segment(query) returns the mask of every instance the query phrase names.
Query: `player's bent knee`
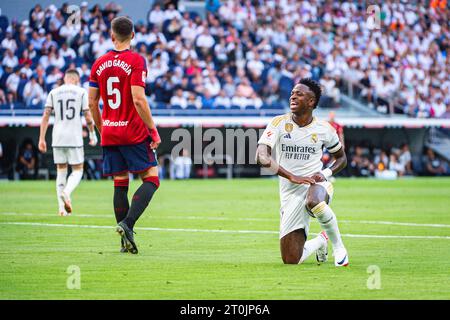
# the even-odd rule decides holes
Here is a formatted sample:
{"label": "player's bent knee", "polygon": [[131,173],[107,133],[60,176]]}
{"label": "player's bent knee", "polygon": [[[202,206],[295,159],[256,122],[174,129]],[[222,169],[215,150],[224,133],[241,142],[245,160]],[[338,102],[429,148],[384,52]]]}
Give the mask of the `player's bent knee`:
{"label": "player's bent knee", "polygon": [[289,254],[287,255],[283,255],[282,259],[284,264],[298,264],[300,262],[301,256],[298,254]]}
{"label": "player's bent knee", "polygon": [[322,201],[314,197],[315,198],[308,198],[306,203],[306,207],[309,213],[311,214],[313,209],[314,208],[322,202]]}

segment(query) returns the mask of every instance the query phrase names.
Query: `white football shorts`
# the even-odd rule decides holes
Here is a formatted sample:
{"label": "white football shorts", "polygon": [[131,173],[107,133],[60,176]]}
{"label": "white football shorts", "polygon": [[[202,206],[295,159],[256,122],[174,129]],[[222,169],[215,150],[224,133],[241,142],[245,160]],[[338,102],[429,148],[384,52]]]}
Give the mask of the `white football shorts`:
{"label": "white football shorts", "polygon": [[[309,214],[306,207],[306,201],[307,193],[309,189],[309,185],[302,184],[297,186],[297,190],[291,194],[289,198],[281,205],[280,212],[280,231],[279,238],[282,238],[291,232],[298,229],[304,229],[306,236],[308,236],[311,216]],[[333,185],[328,181],[316,183],[322,186],[326,189],[329,196],[329,200],[328,204],[330,204],[333,196]]]}
{"label": "white football shorts", "polygon": [[84,151],[83,147],[53,147],[53,155],[54,163],[57,164],[64,164],[75,165],[84,163]]}

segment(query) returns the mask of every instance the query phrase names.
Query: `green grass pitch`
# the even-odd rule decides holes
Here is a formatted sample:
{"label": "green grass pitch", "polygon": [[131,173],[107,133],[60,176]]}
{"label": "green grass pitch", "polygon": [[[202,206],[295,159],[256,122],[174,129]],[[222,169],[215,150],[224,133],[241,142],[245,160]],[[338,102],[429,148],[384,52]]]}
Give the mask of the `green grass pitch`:
{"label": "green grass pitch", "polygon": [[[450,178],[425,179],[417,178],[392,181],[338,179],[335,184],[335,193],[332,206],[338,217],[343,238],[350,255],[350,267],[335,268],[330,253],[330,261],[318,267],[312,255],[303,265],[283,265],[280,258],[278,235],[278,187],[276,179],[163,181],[150,206],[138,222],[136,240],[140,250],[138,255],[118,253],[120,239],[114,232],[115,221],[112,209],[112,181],[83,181],[73,194],[74,215],[67,217],[57,217],[54,181],[0,183],[0,299],[315,299],[450,299]],[[67,289],[68,266],[79,266],[81,289]],[[381,289],[368,289],[369,266],[376,266],[380,269]],[[318,222],[311,221],[311,232],[315,234],[320,230]],[[132,181],[129,197],[139,185],[139,181]]]}

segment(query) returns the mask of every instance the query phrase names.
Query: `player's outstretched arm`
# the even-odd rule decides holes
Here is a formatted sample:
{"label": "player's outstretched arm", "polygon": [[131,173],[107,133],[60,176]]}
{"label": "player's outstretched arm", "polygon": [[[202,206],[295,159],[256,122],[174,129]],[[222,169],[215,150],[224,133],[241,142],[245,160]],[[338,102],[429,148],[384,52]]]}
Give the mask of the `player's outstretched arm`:
{"label": "player's outstretched arm", "polygon": [[133,102],[138,113],[141,118],[150,130],[150,135],[152,139],[151,145],[150,145],[152,149],[156,149],[161,142],[159,135],[153,120],[151,112],[145,93],[145,89],[140,86],[131,86]]}
{"label": "player's outstretched arm", "polygon": [[268,169],[274,173],[287,179],[292,183],[301,184],[314,184],[315,180],[310,177],[303,177],[297,176],[291,173],[278,164],[271,156],[271,147],[267,145],[263,144],[259,144],[257,149],[256,158],[257,163],[261,166]]}
{"label": "player's outstretched arm", "polygon": [[89,110],[85,110],[87,111],[84,111],[84,115],[89,132],[89,139],[90,139],[89,143],[91,146],[95,146],[97,144],[98,140],[97,136],[95,132],[95,127],[92,115],[90,111]]}
{"label": "player's outstretched arm", "polygon": [[48,107],[47,106],[44,110],[44,111],[40,126],[40,133],[38,147],[40,151],[40,152],[45,153],[47,150],[46,142],[45,138],[48,127],[50,117],[52,109]]}
{"label": "player's outstretched arm", "polygon": [[88,98],[88,102],[89,108],[93,118],[95,125],[97,128],[100,134],[101,134],[102,128],[101,116],[100,112],[99,105],[100,96],[99,89],[94,87],[89,87]]}

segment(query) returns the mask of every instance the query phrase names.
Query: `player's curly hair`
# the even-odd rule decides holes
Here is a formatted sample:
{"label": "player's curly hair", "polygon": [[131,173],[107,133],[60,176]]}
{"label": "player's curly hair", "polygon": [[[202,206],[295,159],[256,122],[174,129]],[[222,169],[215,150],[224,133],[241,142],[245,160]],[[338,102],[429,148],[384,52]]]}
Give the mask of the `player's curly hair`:
{"label": "player's curly hair", "polygon": [[299,81],[299,84],[302,84],[308,87],[314,94],[316,99],[315,103],[314,108],[316,108],[319,102],[322,92],[322,90],[320,84],[314,80],[310,78],[304,78]]}

